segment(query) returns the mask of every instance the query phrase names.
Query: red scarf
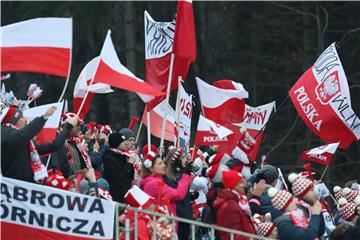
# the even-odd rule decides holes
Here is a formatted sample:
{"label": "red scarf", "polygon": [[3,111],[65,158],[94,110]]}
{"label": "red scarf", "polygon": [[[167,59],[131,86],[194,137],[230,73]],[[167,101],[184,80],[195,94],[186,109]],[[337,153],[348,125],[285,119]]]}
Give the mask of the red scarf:
{"label": "red scarf", "polygon": [[[28,140],[27,146],[29,150],[30,154],[30,163],[34,177],[34,181],[40,183],[49,176],[46,168],[42,163],[39,155],[37,151],[36,147],[32,141],[31,139],[29,142]],[[12,124],[8,123],[7,122],[6,126],[11,128],[18,129],[20,129],[19,128]]]}
{"label": "red scarf", "polygon": [[65,146],[66,146],[68,162],[73,163],[74,163],[74,160],[69,149],[68,142],[70,142],[74,143],[81,154],[81,155],[85,162],[87,168],[91,168],[92,167],[90,158],[87,152],[84,147],[83,143],[83,139],[79,137],[70,137],[66,143]]}

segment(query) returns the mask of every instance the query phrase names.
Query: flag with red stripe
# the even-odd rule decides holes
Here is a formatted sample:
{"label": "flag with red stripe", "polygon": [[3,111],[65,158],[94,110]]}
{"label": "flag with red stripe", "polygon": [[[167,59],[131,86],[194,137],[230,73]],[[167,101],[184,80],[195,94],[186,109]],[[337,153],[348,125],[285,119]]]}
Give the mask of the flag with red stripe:
{"label": "flag with red stripe", "polygon": [[335,143],[323,145],[309,150],[304,151],[300,158],[305,161],[307,161],[306,160],[315,162],[322,165],[327,165],[331,164],[334,155],[340,143],[338,142],[339,143]]}

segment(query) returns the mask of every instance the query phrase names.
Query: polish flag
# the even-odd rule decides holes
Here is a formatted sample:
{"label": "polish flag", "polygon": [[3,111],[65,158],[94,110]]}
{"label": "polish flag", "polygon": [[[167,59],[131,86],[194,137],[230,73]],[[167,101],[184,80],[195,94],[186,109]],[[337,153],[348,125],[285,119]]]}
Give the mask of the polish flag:
{"label": "polish flag", "polygon": [[37,18],[8,25],[1,27],[1,72],[34,72],[54,75],[62,77],[67,77],[69,73],[72,43],[72,18]]}
{"label": "polish flag", "polygon": [[199,118],[196,135],[195,140],[195,144],[199,146],[215,145],[219,144],[223,144],[228,142],[228,140],[227,136],[234,133],[233,131],[210,120],[200,115]]}
{"label": "polish flag", "polygon": [[100,56],[100,60],[94,77],[94,83],[103,83],[118,88],[142,94],[148,96],[164,96],[165,94],[152,86],[148,83],[138,78],[123,65],[121,63],[116,53],[111,37],[111,31],[109,30],[106,37]]}
{"label": "polish flag", "polygon": [[220,124],[227,123],[238,123],[243,121],[245,109],[245,99],[248,98],[248,92],[244,88],[242,84],[234,82],[230,80],[221,80],[214,83],[214,86],[208,84],[204,81],[199,78],[196,78],[197,85],[204,116],[209,119]]}
{"label": "polish flag", "polygon": [[[158,138],[161,138],[161,135],[163,118],[166,117],[166,120],[165,135],[164,139],[168,141],[173,142],[175,135],[174,136],[175,116],[175,112],[173,108],[164,100],[154,108],[150,110],[151,132],[152,135]],[[145,126],[147,126],[147,115],[148,109],[146,106],[142,119],[142,121]]]}
{"label": "polish flag", "polygon": [[339,148],[348,148],[351,143],[360,139],[360,120],[351,107],[351,103],[348,83],[339,57],[337,53],[335,43],[333,43],[321,54],[313,66],[305,72],[290,90],[289,94],[294,106],[302,119],[311,130],[321,139],[328,143],[340,142]]}
{"label": "polish flag", "polygon": [[[146,10],[144,14],[145,42],[146,81],[159,90],[166,93],[170,67],[171,55],[173,52],[174,56],[174,60],[170,90],[171,92],[177,88],[179,75],[185,80],[191,63],[195,61],[196,57],[196,45],[194,21],[193,10],[191,1],[185,1],[179,0],[178,4],[176,21],[166,22],[155,22]],[[156,98],[148,99],[148,107],[152,108],[162,101],[165,97],[158,97]]]}
{"label": "polish flag", "polygon": [[313,148],[314,149],[304,151],[302,155],[301,156],[301,160],[307,161],[305,160],[307,160],[315,162],[322,165],[327,165],[331,164],[332,160],[333,157],[340,143],[338,142],[339,143],[335,143],[323,145],[319,147]]}
{"label": "polish flag", "polygon": [[36,137],[36,142],[40,144],[52,142],[54,140],[55,140],[60,121],[64,102],[59,102],[61,103],[54,103],[43,105],[25,110],[23,112],[24,117],[29,121],[31,121],[35,118],[44,115],[50,107],[54,106],[57,108],[55,112],[48,118],[43,128],[42,129]]}
{"label": "polish flag", "polygon": [[88,112],[90,108],[91,101],[95,93],[104,94],[114,92],[109,85],[101,83],[94,83],[90,85],[91,81],[95,75],[100,59],[100,55],[90,61],[86,65],[80,74],[75,85],[73,94],[74,100],[74,108],[73,112],[77,113],[84,98],[86,94],[88,88],[89,88],[89,92],[87,96],[81,111],[78,115],[80,118],[84,118]]}

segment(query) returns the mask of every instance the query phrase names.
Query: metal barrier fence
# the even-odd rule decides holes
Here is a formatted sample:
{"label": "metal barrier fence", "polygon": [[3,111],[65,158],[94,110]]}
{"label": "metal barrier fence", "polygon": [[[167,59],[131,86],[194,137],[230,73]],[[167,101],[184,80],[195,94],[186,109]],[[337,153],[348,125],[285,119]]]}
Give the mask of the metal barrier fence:
{"label": "metal barrier fence", "polygon": [[[116,226],[116,230],[115,239],[118,240],[120,231],[118,223],[119,221],[119,208],[122,208],[134,212],[134,226],[132,229],[130,226],[130,220],[125,218],[125,226],[123,229],[125,236],[125,240],[132,240],[130,237],[132,231],[134,231],[134,240],[138,240],[138,213],[144,213],[149,215],[153,217],[153,221],[156,221],[156,217],[164,217],[172,221],[174,227],[176,226],[176,222],[181,222],[190,224],[191,234],[191,240],[196,240],[196,227],[208,228],[211,233],[213,237],[210,239],[215,239],[215,231],[221,231],[226,232],[230,234],[230,240],[234,240],[234,236],[239,236],[248,237],[249,239],[253,239],[270,240],[270,238],[263,237],[245,232],[231,229],[218,226],[195,221],[173,216],[167,215],[162,214],[151,211],[146,210],[132,207],[128,205],[120,203],[117,203],[116,208],[116,220],[115,222]],[[156,233],[154,230],[153,233],[152,240],[156,240]],[[182,238],[178,240],[183,240]]]}

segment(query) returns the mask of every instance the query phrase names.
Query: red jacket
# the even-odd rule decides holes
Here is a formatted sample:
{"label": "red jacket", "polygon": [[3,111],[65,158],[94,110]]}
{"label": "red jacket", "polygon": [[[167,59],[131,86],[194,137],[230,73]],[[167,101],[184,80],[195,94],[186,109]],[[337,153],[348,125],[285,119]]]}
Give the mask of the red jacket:
{"label": "red jacket", "polygon": [[[151,236],[149,230],[149,226],[151,219],[151,217],[143,213],[138,213],[138,221],[137,225],[138,231],[138,240],[151,240]],[[130,234],[130,238],[131,240],[135,239],[135,232],[134,234],[135,222],[134,217],[135,215],[133,211],[127,211],[126,214],[126,218],[124,219],[129,219],[130,221],[130,227],[132,230]],[[119,240],[125,240],[126,234],[125,232],[122,232],[119,238]]]}
{"label": "red jacket", "polygon": [[159,193],[161,199],[170,200],[170,205],[171,211],[176,217],[176,201],[180,201],[184,199],[189,189],[190,179],[190,175],[182,174],[182,177],[178,184],[177,188],[173,188],[164,183],[163,179],[161,175],[152,175],[145,178],[140,181],[140,186],[142,190],[154,198],[158,198]]}
{"label": "red jacket", "polygon": [[[229,190],[222,189],[218,191],[218,195],[213,205],[216,212],[216,225],[232,229],[246,232],[251,233],[257,235],[253,225],[251,220],[242,210],[239,205],[239,198],[237,194]],[[230,234],[225,232],[217,232],[221,240],[230,240]],[[239,236],[241,235],[234,236],[234,240],[246,240],[250,238]]]}

